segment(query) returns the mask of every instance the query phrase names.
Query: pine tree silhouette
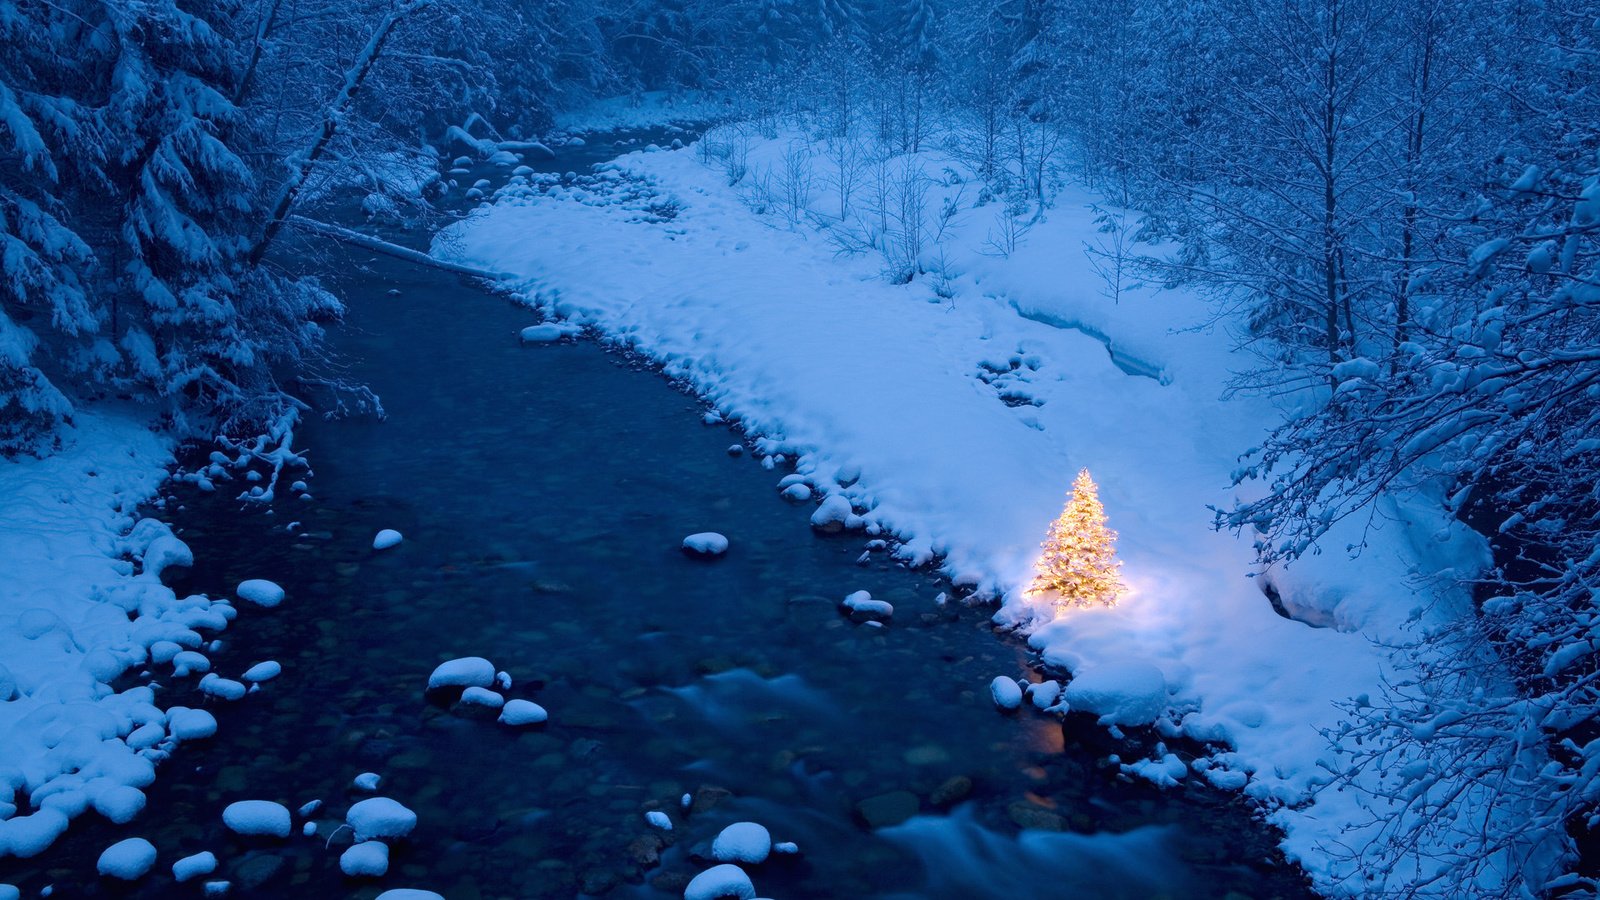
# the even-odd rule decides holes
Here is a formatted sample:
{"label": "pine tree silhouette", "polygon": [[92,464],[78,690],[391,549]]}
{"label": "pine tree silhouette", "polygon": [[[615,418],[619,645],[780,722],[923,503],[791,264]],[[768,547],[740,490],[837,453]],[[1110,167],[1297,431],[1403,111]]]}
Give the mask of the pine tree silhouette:
{"label": "pine tree silhouette", "polygon": [[1043,547],[1044,553],[1039,563],[1039,572],[1028,593],[1056,592],[1056,608],[1114,605],[1122,587],[1118,572],[1121,564],[1115,557],[1116,533],[1108,528],[1105,512],[1098,498],[1097,486],[1085,468],[1078,475],[1067,503],[1061,514],[1053,523]]}

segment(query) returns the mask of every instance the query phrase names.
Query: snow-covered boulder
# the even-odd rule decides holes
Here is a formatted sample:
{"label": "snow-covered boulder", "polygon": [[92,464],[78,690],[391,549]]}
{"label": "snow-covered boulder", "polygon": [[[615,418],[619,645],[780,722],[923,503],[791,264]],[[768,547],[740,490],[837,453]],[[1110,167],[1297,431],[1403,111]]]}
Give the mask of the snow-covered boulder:
{"label": "snow-covered boulder", "polygon": [[116,824],[124,824],[133,820],[146,804],[146,795],[140,790],[130,785],[114,783],[100,787],[90,787],[90,803],[94,809],[108,820]]}
{"label": "snow-covered boulder", "polygon": [[241,681],[223,678],[215,673],[211,673],[202,677],[198,686],[201,693],[214,698],[231,701],[243,698],[249,690]]}
{"label": "snow-covered boulder", "polygon": [[841,494],[835,493],[826,497],[814,512],[810,520],[811,528],[824,533],[839,533],[851,526],[856,518],[849,500]]}
{"label": "snow-covered boulder", "polygon": [[724,535],[714,532],[704,532],[689,535],[682,540],[682,549],[685,554],[698,558],[711,558],[718,557],[726,553],[729,547],[729,540]]}
{"label": "snow-covered boulder", "polygon": [[654,827],[664,831],[672,831],[673,825],[669,817],[663,812],[659,810],[653,810],[647,812],[645,816],[647,823]]}
{"label": "snow-covered boulder", "polygon": [[544,723],[549,719],[548,712],[540,705],[531,701],[520,699],[513,699],[505,702],[500,714],[498,721],[508,726],[521,727]]}
{"label": "snow-covered boulder", "polygon": [[262,579],[249,579],[240,583],[236,589],[237,596],[246,601],[260,606],[269,608],[278,606],[285,597],[285,590],[273,581]]}
{"label": "snow-covered boulder", "polygon": [[208,711],[178,706],[167,709],[167,728],[171,735],[179,740],[192,740],[212,737],[217,732],[218,724],[214,716]]}
{"label": "snow-covered boulder", "polygon": [[375,839],[403,838],[409,835],[416,825],[417,817],[415,813],[395,800],[385,797],[375,797],[357,802],[351,807],[346,816],[346,821],[353,830],[357,841],[362,842]]}
{"label": "snow-covered boulder", "polygon": [[764,862],[772,851],[772,842],[767,828],[755,822],[736,822],[724,828],[712,842],[712,856],[720,862],[731,862],[757,864]]}
{"label": "snow-covered boulder", "polygon": [[1152,723],[1166,711],[1168,696],[1165,678],[1160,669],[1150,663],[1136,660],[1127,660],[1094,667],[1074,676],[1061,695],[1072,710],[1097,714],[1106,724],[1125,725],[1144,725]]}
{"label": "snow-covered boulder", "polygon": [[685,889],[684,896],[685,900],[721,900],[721,898],[734,897],[740,900],[756,900],[756,891],[748,875],[736,865],[728,864],[719,864],[697,875],[691,880]]}
{"label": "snow-covered boulder", "polygon": [[143,877],[155,863],[157,856],[156,848],[145,838],[133,837],[114,843],[103,851],[97,862],[97,871],[103,876],[132,881]]}
{"label": "snow-covered boulder", "polygon": [[525,327],[519,333],[519,339],[522,343],[535,344],[552,343],[560,341],[564,338],[578,336],[582,331],[581,326],[568,323],[552,322],[547,322],[542,324]]}
{"label": "snow-covered boulder", "polygon": [[435,892],[419,889],[402,888],[387,890],[377,896],[376,900],[446,900],[443,896]]}
{"label": "snow-covered boulder", "polygon": [[204,851],[183,858],[175,862],[172,867],[173,878],[180,883],[212,873],[217,867],[218,861],[215,855],[209,851]]}
{"label": "snow-covered boulder", "polygon": [[357,775],[353,780],[352,785],[353,789],[369,792],[375,792],[378,788],[381,782],[382,778],[378,773],[370,772],[365,772]]}
{"label": "snow-covered boulder", "polygon": [[271,680],[281,674],[282,668],[281,664],[275,661],[269,660],[254,665],[247,669],[241,676],[242,681],[252,683],[259,683]]}
{"label": "snow-covered boulder", "polygon": [[1003,710],[1016,710],[1021,706],[1023,698],[1022,691],[1015,679],[1005,676],[997,676],[991,681],[990,688],[991,696],[996,706]]}
{"label": "snow-covered boulder", "polygon": [[485,687],[473,686],[465,689],[458,702],[463,706],[497,710],[503,707],[505,700],[501,695]]}
{"label": "snow-covered boulder", "polygon": [[386,874],[389,866],[389,847],[381,841],[373,840],[355,844],[348,848],[341,854],[339,863],[341,871],[348,877],[380,877]]}
{"label": "snow-covered boulder", "polygon": [[1034,707],[1041,710],[1045,710],[1055,705],[1059,699],[1062,691],[1060,683],[1054,680],[1046,680],[1032,685],[1027,688],[1027,693]]}
{"label": "snow-covered boulder", "polygon": [[224,809],[222,817],[225,825],[237,834],[249,836],[267,836],[281,838],[287,838],[291,831],[291,818],[289,810],[280,803],[262,800],[246,800],[232,803]]}
{"label": "snow-covered boulder", "polygon": [[385,550],[400,544],[403,540],[403,536],[399,531],[392,529],[382,529],[374,537],[372,544],[374,550]]}
{"label": "snow-covered boulder", "polygon": [[847,595],[841,603],[841,608],[856,622],[887,620],[893,616],[893,606],[885,601],[873,599],[869,591],[861,590]]}
{"label": "snow-covered boulder", "polygon": [[496,669],[490,661],[481,657],[466,657],[449,660],[438,665],[428,679],[428,690],[458,687],[462,688],[473,687],[488,688],[494,685],[496,680]]}

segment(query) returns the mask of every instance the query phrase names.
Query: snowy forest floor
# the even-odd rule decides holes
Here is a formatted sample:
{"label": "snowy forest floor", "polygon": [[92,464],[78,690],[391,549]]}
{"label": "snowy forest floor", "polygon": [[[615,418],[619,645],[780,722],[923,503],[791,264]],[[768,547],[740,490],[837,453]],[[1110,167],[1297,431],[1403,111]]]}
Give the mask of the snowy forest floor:
{"label": "snowy forest floor", "polygon": [[[1125,768],[1162,784],[1191,776],[1247,792],[1287,834],[1284,848],[1326,893],[1371,887],[1336,848],[1364,843],[1374,798],[1357,791],[1319,792],[1336,760],[1321,730],[1338,725],[1338,701],[1380,691],[1391,660],[1381,645],[1402,641],[1414,608],[1448,616],[1465,598],[1425,603],[1429,577],[1482,560],[1481,543],[1432,510],[1390,504],[1374,513],[1368,548],[1354,559],[1342,549],[1361,533],[1345,528],[1325,554],[1254,578],[1250,539],[1213,531],[1209,506],[1231,506],[1228,472],[1282,411],[1261,399],[1223,399],[1232,370],[1247,365],[1205,299],[1185,290],[1112,289],[1092,248],[1107,246],[1106,222],[1123,216],[1083,189],[1064,188],[1042,215],[1020,219],[1015,208],[988,198],[968,164],[940,151],[874,159],[872,148],[819,141],[801,130],[724,125],[687,149],[633,153],[587,177],[517,177],[484,208],[440,237],[434,253],[515,275],[509,286],[552,317],[583,324],[660,362],[826,498],[818,515],[843,514],[837,497],[850,501],[849,526],[895,536],[908,563],[938,562],[957,584],[1003,602],[996,619],[1024,629],[1046,665],[1074,675],[1073,707],[1100,714],[1108,726],[1144,726],[1206,742],[1214,755],[1188,762],[1163,753]],[[1128,593],[1115,608],[1059,614],[1024,595],[1039,544],[1076,471],[1091,470],[1119,539]],[[1276,614],[1262,587],[1267,578],[1295,620]],[[1420,870],[1396,867],[1392,883],[1413,881]]]}

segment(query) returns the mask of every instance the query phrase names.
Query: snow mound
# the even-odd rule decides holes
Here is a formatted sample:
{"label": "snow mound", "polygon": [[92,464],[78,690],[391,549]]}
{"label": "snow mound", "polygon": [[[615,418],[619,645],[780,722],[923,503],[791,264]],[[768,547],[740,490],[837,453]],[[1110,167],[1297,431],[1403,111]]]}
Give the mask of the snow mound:
{"label": "snow mound", "polygon": [[285,597],[284,589],[272,581],[263,579],[250,579],[242,582],[236,587],[236,595],[242,599],[263,607],[270,608],[278,606]]}
{"label": "snow mound", "polygon": [[525,327],[519,333],[519,340],[523,343],[552,343],[581,334],[582,330],[581,326],[565,323],[546,323]]}
{"label": "snow mound", "polygon": [[341,854],[339,863],[341,871],[348,877],[380,877],[386,874],[389,866],[389,847],[377,839],[352,845]]}
{"label": "snow mound", "polygon": [[183,858],[175,862],[172,867],[173,878],[180,883],[212,873],[217,868],[218,862],[214,854],[209,851],[204,851]]}
{"label": "snow mound", "polygon": [[849,613],[852,619],[858,621],[876,621],[891,618],[894,611],[892,605],[885,601],[873,599],[869,591],[860,590],[847,595],[841,603],[842,608]]}
{"label": "snow mound", "polygon": [[501,709],[506,701],[501,695],[485,687],[472,686],[465,689],[460,698],[459,703],[465,706],[473,706],[491,709]]}
{"label": "snow mound", "polygon": [[473,687],[488,688],[496,683],[496,670],[492,663],[481,657],[465,657],[450,660],[438,665],[429,677],[428,690],[452,687]]}
{"label": "snow mound", "polygon": [[276,661],[268,660],[254,665],[247,669],[241,676],[242,681],[253,683],[259,683],[272,680],[282,673],[282,665]]}
{"label": "snow mound", "polygon": [[739,900],[755,900],[756,892],[749,876],[736,865],[722,864],[713,867],[695,876],[685,888],[684,896],[685,900],[720,900],[720,898],[735,897]]}
{"label": "snow mound", "polygon": [[399,531],[392,529],[384,529],[379,531],[373,539],[372,546],[373,550],[385,550],[394,547],[403,541],[403,536]]}
{"label": "snow mound", "polygon": [[768,829],[755,822],[736,822],[724,828],[714,840],[712,846],[712,856],[720,862],[734,862],[756,864],[764,862],[772,851],[772,843]]}
{"label": "snow mound", "polygon": [[222,817],[225,825],[237,834],[251,836],[268,836],[280,838],[287,838],[291,831],[291,818],[289,810],[280,803],[262,800],[246,800],[232,803],[224,809]]}
{"label": "snow mound", "polygon": [[353,780],[352,785],[355,789],[370,792],[377,791],[382,779],[380,774],[372,772],[365,772],[356,776]]}
{"label": "snow mound", "polygon": [[996,676],[990,684],[990,692],[995,705],[1003,710],[1015,710],[1021,707],[1023,699],[1022,691],[1015,679],[1005,676]]}
{"label": "snow mound", "polygon": [[174,706],[167,710],[167,728],[174,737],[180,740],[191,740],[211,737],[216,733],[218,725],[214,716],[208,711],[178,706]]}
{"label": "snow mound", "polygon": [[157,856],[156,848],[145,838],[134,837],[117,842],[103,851],[97,862],[97,869],[100,875],[131,881],[143,877],[155,863]]}
{"label": "snow mound", "polygon": [[548,713],[542,706],[531,701],[520,699],[513,699],[506,702],[498,719],[500,723],[512,726],[525,726],[543,723],[548,720]]}
{"label": "snow mound", "polygon": [[674,828],[670,819],[664,812],[657,810],[653,810],[645,813],[645,818],[648,824],[663,831],[670,831]]}
{"label": "snow mound", "polygon": [[1162,671],[1148,662],[1129,660],[1101,664],[1075,676],[1063,691],[1063,697],[1072,710],[1097,714],[1104,723],[1129,726],[1151,724],[1166,711],[1168,700],[1167,685]]}
{"label": "snow mound", "polygon": [[357,802],[347,811],[346,822],[353,828],[357,842],[387,838],[403,838],[409,835],[418,822],[416,814],[395,800],[385,797],[375,797]]}
{"label": "snow mound", "polygon": [[729,541],[724,535],[714,532],[704,532],[689,535],[682,540],[682,548],[685,553],[692,556],[703,558],[708,558],[720,556],[726,553],[729,547]]}

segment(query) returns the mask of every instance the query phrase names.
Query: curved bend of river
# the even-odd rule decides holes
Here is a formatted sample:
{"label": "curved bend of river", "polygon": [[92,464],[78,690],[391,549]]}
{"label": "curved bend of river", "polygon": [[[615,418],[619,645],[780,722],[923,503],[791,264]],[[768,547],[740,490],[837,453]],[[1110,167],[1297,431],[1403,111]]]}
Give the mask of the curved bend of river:
{"label": "curved bend of river", "polygon": [[[141,817],[127,827],[84,816],[45,858],[0,863],[0,880],[65,896],[199,897],[199,884],[175,885],[168,868],[180,855],[212,850],[235,897],[370,898],[386,887],[425,887],[451,898],[680,897],[724,825],[752,819],[801,850],[748,868],[760,895],[778,898],[1254,898],[1307,896],[1303,880],[1241,800],[1196,783],[1165,791],[1121,778],[1108,756],[1137,751],[1086,719],[998,713],[987,695],[990,679],[1027,670],[1024,648],[992,633],[985,612],[935,601],[949,585],[875,555],[861,565],[862,536],[818,537],[773,488],[778,475],[726,450],[740,436],[699,422],[700,406],[648,369],[586,342],[520,347],[516,332],[534,317],[456,277],[353,251],[340,281],[352,311],[336,340],[354,376],[378,389],[390,418],[307,423],[299,439],[314,464],[313,500],[279,499],[273,512],[238,511],[226,486],[210,497],[181,489],[168,509],[199,562],[182,588],[226,594],[242,578],[274,578],[288,593],[277,609],[245,608],[212,662],[227,676],[265,658],[283,663],[283,674],[237,704],[212,705],[222,723],[216,740],[184,745],[162,771]],[[537,700],[552,716],[545,728],[514,730],[423,696],[428,673],[444,658],[484,655],[516,679],[509,696]],[[418,812],[417,830],[394,846],[384,879],[346,879],[338,865],[349,831],[329,837],[358,793],[351,779],[368,770],[383,776],[379,791]],[[316,838],[246,839],[222,827],[221,808],[238,799],[324,800]],[[161,850],[156,870],[132,886],[96,880],[93,859],[111,842],[137,833]],[[843,595],[864,588],[896,608],[889,628],[851,624],[836,608]],[[682,536],[707,529],[730,535],[728,556],[706,563],[680,554]],[[592,146],[540,166],[550,172],[579,167],[604,152]],[[369,547],[378,528],[399,528],[405,543],[379,554]],[[647,809],[666,810],[675,828],[664,834],[644,821]],[[189,683],[173,683],[165,700],[196,705]]]}

